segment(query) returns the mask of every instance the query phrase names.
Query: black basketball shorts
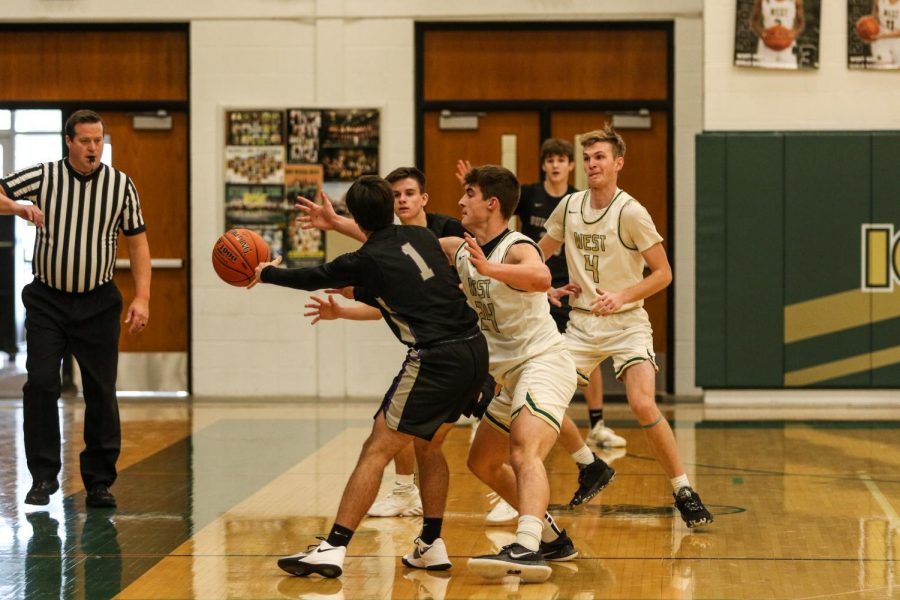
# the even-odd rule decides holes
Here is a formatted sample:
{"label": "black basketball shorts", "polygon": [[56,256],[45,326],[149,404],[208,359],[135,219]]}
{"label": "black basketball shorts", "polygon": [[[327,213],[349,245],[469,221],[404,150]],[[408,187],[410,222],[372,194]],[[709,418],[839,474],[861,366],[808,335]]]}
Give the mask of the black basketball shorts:
{"label": "black basketball shorts", "polygon": [[441,342],[425,348],[410,348],[399,372],[385,396],[379,411],[383,413],[388,427],[397,431],[430,441],[441,425],[457,421],[463,412],[472,409],[479,399],[483,383],[488,373],[488,353],[486,340],[479,331],[459,340]]}

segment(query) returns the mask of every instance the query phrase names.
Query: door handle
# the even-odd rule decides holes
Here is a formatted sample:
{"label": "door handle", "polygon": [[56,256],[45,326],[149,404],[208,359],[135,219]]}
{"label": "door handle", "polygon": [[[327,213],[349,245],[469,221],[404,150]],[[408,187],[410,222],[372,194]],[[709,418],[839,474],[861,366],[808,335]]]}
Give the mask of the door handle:
{"label": "door handle", "polygon": [[[184,260],[179,258],[158,258],[154,259],[151,259],[151,269],[181,269],[184,265]],[[116,269],[130,269],[130,259],[120,259],[116,259],[115,266]]]}

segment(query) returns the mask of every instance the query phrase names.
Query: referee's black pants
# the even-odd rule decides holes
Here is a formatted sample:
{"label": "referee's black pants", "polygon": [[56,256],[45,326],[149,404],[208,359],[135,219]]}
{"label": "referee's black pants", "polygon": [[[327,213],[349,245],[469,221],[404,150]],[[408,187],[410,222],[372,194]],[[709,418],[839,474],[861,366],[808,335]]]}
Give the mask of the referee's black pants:
{"label": "referee's black pants", "polygon": [[84,294],[68,293],[57,290],[36,279],[22,290],[22,299],[26,310],[27,380],[23,389],[24,434],[27,465],[35,482],[56,479],[61,469],[60,427],[57,404],[61,389],[60,368],[63,355],[69,350],[78,362],[81,372],[85,403],[84,430],[85,447],[80,456],[81,475],[87,490],[97,483],[111,485],[117,477],[116,462],[120,452],[121,438],[116,386],[122,297],[114,283],[108,282]]}

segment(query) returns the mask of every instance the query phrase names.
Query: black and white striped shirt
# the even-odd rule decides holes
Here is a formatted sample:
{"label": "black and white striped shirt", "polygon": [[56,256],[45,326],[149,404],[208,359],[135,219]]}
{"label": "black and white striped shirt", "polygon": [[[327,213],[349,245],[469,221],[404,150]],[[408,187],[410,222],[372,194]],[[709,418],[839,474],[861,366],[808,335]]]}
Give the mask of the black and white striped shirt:
{"label": "black and white striped shirt", "polygon": [[75,171],[65,158],[57,162],[39,164],[12,173],[0,180],[4,193],[12,199],[32,201],[44,214],[44,226],[37,229],[33,263],[33,275],[50,286],[61,291],[81,293],[89,291],[113,279],[119,228],[126,235],[136,235],[145,231],[138,193],[131,179],[123,172],[102,164],[88,177]]}

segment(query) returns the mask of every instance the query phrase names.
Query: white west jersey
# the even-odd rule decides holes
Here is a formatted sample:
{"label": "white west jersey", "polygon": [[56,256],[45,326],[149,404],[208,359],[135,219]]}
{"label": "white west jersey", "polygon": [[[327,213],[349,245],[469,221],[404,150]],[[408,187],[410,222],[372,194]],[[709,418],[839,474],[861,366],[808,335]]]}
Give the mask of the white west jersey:
{"label": "white west jersey", "polygon": [[[636,200],[621,189],[617,189],[611,203],[601,211],[590,206],[590,190],[574,193],[562,199],[546,223],[547,232],[553,239],[564,242],[570,282],[577,283],[582,291],[578,298],[570,297],[570,306],[577,309],[589,311],[591,302],[597,298],[596,288],[609,292],[619,292],[642,281],[645,262],[641,253],[662,240],[646,209]],[[617,313],[643,306],[643,299],[622,306]]]}
{"label": "white west jersey", "polygon": [[900,2],[892,3],[888,0],[878,0],[877,11],[877,19],[881,29],[881,33],[891,33],[900,30]]}
{"label": "white west jersey", "polygon": [[779,24],[789,29],[794,28],[797,11],[796,0],[762,0],[761,5],[761,10],[764,30]]}
{"label": "white west jersey", "polygon": [[[469,304],[479,316],[481,328],[487,340],[489,351],[489,367],[491,375],[504,386],[504,375],[514,368],[536,356],[551,352],[566,352],[564,340],[549,312],[549,304],[545,293],[519,290],[497,280],[480,274],[470,262],[467,246],[463,243],[455,254],[455,265]],[[516,243],[527,243],[537,247],[530,238],[517,231],[508,231],[487,257],[490,262],[502,264],[509,249]]]}

